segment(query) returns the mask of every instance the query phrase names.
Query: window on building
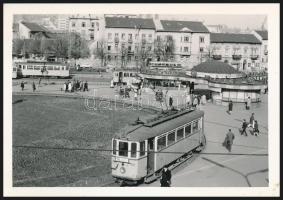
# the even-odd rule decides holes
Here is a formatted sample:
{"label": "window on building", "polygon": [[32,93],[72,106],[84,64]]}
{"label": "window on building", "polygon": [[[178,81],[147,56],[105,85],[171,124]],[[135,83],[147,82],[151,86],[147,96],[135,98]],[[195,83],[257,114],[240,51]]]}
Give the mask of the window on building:
{"label": "window on building", "polygon": [[95,27],[95,23],[93,21],[91,24],[92,29],[93,28]]}
{"label": "window on building", "polygon": [[161,136],[163,137],[158,138],[157,143],[157,150],[160,150],[166,147],[166,136]]}
{"label": "window on building", "polygon": [[128,39],[131,40],[132,40],[132,34],[128,34]]}
{"label": "window on building", "polygon": [[200,47],[200,52],[203,52],[204,49],[202,48],[204,47]]}
{"label": "window on building", "polygon": [[120,141],[119,144],[119,156],[123,156],[128,157],[128,142],[124,142]]}
{"label": "window on building", "polygon": [[188,52],[188,47],[184,47],[184,52]]}
{"label": "window on building", "polygon": [[179,128],[177,131],[177,141],[183,139],[184,137],[184,128]]}
{"label": "window on building", "polygon": [[185,137],[189,136],[191,133],[191,124],[187,125],[185,127]]}
{"label": "window on building", "polygon": [[118,44],[115,44],[115,51],[118,51]]}
{"label": "window on building", "polygon": [[204,43],[204,37],[202,36],[200,36],[200,43]]}
{"label": "window on building", "polygon": [[175,142],[175,131],[170,133],[169,133],[167,137],[168,141],[167,139],[167,145],[169,145]]}
{"label": "window on building", "polygon": [[132,158],[136,158],[137,152],[137,143],[131,143],[131,156]]}
{"label": "window on building", "polygon": [[135,39],[138,40],[138,34],[135,34]]}
{"label": "window on building", "polygon": [[128,51],[130,52],[132,50],[132,46],[128,46]]}
{"label": "window on building", "polygon": [[119,33],[115,33],[115,38],[119,38]]}
{"label": "window on building", "polygon": [[187,36],[185,37],[184,38],[184,42],[189,42],[189,37]]}
{"label": "window on building", "polygon": [[264,51],[267,51],[267,45],[264,45]]}
{"label": "window on building", "polygon": [[90,40],[94,40],[94,34],[92,32],[90,35]]}
{"label": "window on building", "polygon": [[131,56],[128,56],[127,59],[130,63],[131,60]]}
{"label": "window on building", "polygon": [[122,49],[126,48],[125,47],[125,43],[122,43],[121,46]]}
{"label": "window on building", "polygon": [[160,41],[161,39],[161,37],[159,36],[157,36],[157,41]]}
{"label": "window on building", "polygon": [[125,38],[125,33],[122,33],[122,36],[121,36],[124,41]]}
{"label": "window on building", "polygon": [[111,49],[111,45],[108,45],[108,51],[112,50]]}
{"label": "window on building", "polygon": [[171,35],[167,35],[166,37],[167,41],[168,41],[172,40],[172,36]]}
{"label": "window on building", "polygon": [[146,35],[144,34],[142,34],[142,39],[145,39],[146,37]]}
{"label": "window on building", "polygon": [[140,143],[140,156],[144,156],[145,154],[145,141],[141,142]]}
{"label": "window on building", "polygon": [[229,46],[226,46],[225,49],[225,55],[228,56],[229,52]]}
{"label": "window on building", "polygon": [[72,27],[75,27],[76,25],[76,23],[74,22],[72,22]]}
{"label": "window on building", "polygon": [[86,25],[86,23],[84,22],[82,22],[82,27],[85,27]]}
{"label": "window on building", "polygon": [[112,33],[108,33],[108,40],[111,40],[112,38]]}
{"label": "window on building", "polygon": [[244,50],[244,54],[247,54],[248,51],[248,47],[245,47]]}
{"label": "window on building", "polygon": [[[116,61],[118,58],[117,54],[114,58],[115,58]],[[118,76],[118,75],[117,74],[117,76]]]}
{"label": "window on building", "polygon": [[148,36],[150,42],[152,39],[152,34],[150,34]]}
{"label": "window on building", "polygon": [[135,56],[135,60],[138,60],[138,56]]}
{"label": "window on building", "polygon": [[111,61],[111,55],[108,55],[107,57],[108,61]]}

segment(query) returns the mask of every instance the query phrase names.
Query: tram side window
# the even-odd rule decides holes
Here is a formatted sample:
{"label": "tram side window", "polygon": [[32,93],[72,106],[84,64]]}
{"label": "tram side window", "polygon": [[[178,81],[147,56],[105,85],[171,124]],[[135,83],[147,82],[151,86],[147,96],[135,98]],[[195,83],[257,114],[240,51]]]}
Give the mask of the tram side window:
{"label": "tram side window", "polygon": [[66,70],[69,70],[69,66],[66,66]]}
{"label": "tram side window", "polygon": [[184,137],[184,128],[181,128],[177,130],[177,141],[183,139]]}
{"label": "tram side window", "polygon": [[61,70],[64,70],[64,66],[61,66]]}
{"label": "tram side window", "polygon": [[131,156],[132,158],[136,158],[137,152],[137,143],[131,143]]}
{"label": "tram side window", "polygon": [[198,120],[194,122],[193,125],[193,130],[194,132],[198,130],[199,128],[198,123],[199,125]]}
{"label": "tram side window", "polygon": [[189,136],[191,133],[191,123],[189,126],[188,124],[185,128],[185,137]]}
{"label": "tram side window", "polygon": [[119,156],[123,156],[128,157],[128,142],[119,142]]}
{"label": "tram side window", "polygon": [[54,66],[54,70],[60,70],[60,66]]}
{"label": "tram side window", "polygon": [[40,70],[40,66],[34,66],[34,70]]}
{"label": "tram side window", "polygon": [[113,140],[113,155],[116,155],[116,151],[117,141],[115,140]]}
{"label": "tram side window", "polygon": [[19,66],[20,70],[22,67],[20,64]]}
{"label": "tram side window", "polygon": [[175,142],[175,131],[168,134],[168,140],[167,145],[169,145]]}
{"label": "tram side window", "polygon": [[33,66],[32,65],[28,65],[27,68],[27,69],[32,70],[33,68]]}
{"label": "tram side window", "polygon": [[23,65],[23,69],[26,69],[26,65]]}
{"label": "tram side window", "polygon": [[145,154],[145,141],[141,142],[140,143],[140,156],[144,156]]}
{"label": "tram side window", "polygon": [[157,150],[160,150],[166,147],[166,136],[162,136],[164,137],[159,138],[157,142]]}
{"label": "tram side window", "polygon": [[48,65],[47,70],[53,70],[53,66],[49,66]]}

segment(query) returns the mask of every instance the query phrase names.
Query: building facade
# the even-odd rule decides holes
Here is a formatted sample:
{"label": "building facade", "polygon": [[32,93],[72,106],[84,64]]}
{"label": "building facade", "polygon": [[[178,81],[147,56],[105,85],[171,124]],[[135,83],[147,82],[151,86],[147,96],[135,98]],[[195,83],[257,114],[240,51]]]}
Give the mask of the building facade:
{"label": "building facade", "polygon": [[122,17],[105,17],[105,26],[103,42],[107,43],[106,44],[106,56],[107,62],[116,66],[125,67],[139,67],[143,66],[146,62],[152,58],[153,54],[155,31],[155,26],[153,20],[144,18],[128,17]]}
{"label": "building facade", "polygon": [[260,40],[256,38],[253,34],[243,34],[221,33],[212,33],[210,38],[211,42],[210,51],[210,58],[227,63],[234,67],[235,69],[246,72],[259,71],[263,69],[261,62],[261,46],[262,44]]}
{"label": "building facade", "polygon": [[33,39],[37,37],[49,38],[49,35],[50,31],[44,27],[36,23],[27,22],[21,21],[18,26],[18,34],[19,38],[24,39]]}
{"label": "building facade", "polygon": [[254,32],[253,30],[253,34],[262,42],[261,48],[261,52],[260,56],[262,67],[266,69],[267,71],[268,67],[268,31],[266,30],[255,30]]}
{"label": "building facade", "polygon": [[203,24],[202,22],[182,21],[160,20],[160,24],[159,28],[156,32],[156,40],[162,40],[166,42],[172,39],[173,41],[173,53],[172,60],[180,62],[185,69],[190,69],[194,66],[206,60],[207,59],[208,49],[210,42],[210,34],[207,28]]}
{"label": "building facade", "polygon": [[69,29],[69,17],[65,15],[60,15],[57,20],[57,29],[60,31],[68,31]]}

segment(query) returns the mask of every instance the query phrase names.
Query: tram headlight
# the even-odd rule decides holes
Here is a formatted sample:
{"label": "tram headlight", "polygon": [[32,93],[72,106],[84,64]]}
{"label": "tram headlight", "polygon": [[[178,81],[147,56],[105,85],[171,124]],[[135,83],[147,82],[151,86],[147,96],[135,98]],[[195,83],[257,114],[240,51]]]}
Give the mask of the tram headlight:
{"label": "tram headlight", "polygon": [[123,175],[126,171],[127,170],[123,167],[122,168],[121,166],[120,171]]}

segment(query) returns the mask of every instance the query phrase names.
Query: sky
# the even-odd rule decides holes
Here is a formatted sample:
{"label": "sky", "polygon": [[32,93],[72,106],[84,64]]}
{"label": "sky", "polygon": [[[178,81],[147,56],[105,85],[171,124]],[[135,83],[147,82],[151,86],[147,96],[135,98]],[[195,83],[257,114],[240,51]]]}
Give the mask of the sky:
{"label": "sky", "polygon": [[[264,15],[187,15],[173,16],[168,15],[164,16],[160,16],[160,17],[169,18],[173,17],[177,19],[187,20],[198,21],[204,21],[206,25],[224,24],[231,28],[238,28],[245,29],[248,27],[251,29],[257,29],[261,28],[266,16]],[[265,26],[267,29],[267,22]]]}

